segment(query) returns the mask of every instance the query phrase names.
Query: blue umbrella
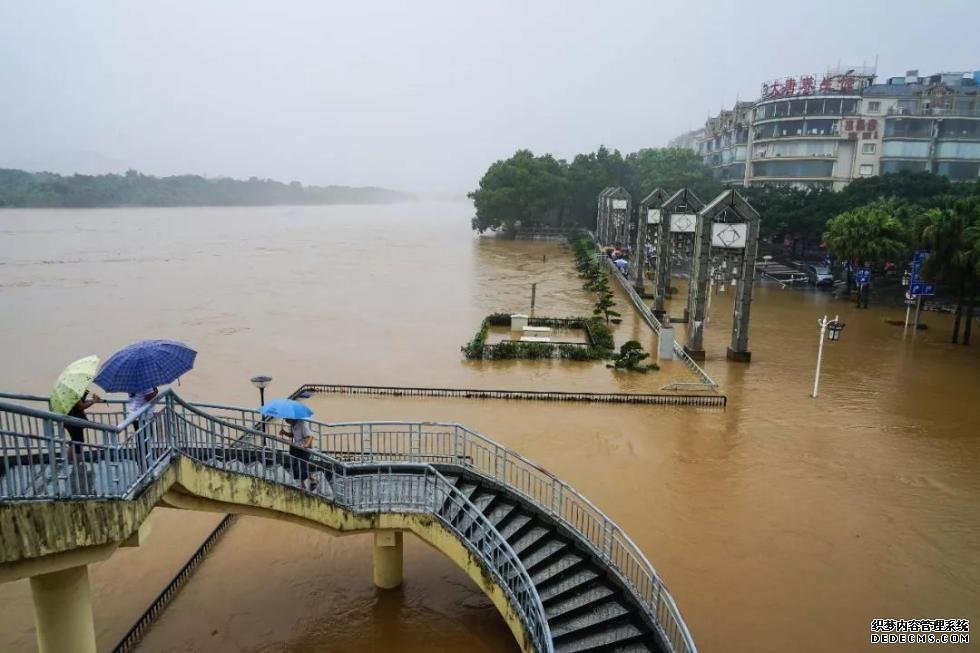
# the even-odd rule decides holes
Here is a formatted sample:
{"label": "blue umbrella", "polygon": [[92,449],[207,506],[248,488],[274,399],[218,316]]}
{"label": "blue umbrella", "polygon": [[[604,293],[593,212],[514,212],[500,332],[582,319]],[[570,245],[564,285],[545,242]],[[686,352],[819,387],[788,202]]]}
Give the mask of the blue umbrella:
{"label": "blue umbrella", "polygon": [[104,364],[93,381],[107,392],[118,392],[137,393],[161,385],[171,383],[193,368],[196,355],[196,351],[179,342],[164,340],[148,340],[135,343],[113,354]]}
{"label": "blue umbrella", "polygon": [[302,403],[294,400],[286,399],[274,399],[262,406],[260,410],[261,414],[265,416],[289,419],[306,419],[312,416],[313,412],[309,407]]}

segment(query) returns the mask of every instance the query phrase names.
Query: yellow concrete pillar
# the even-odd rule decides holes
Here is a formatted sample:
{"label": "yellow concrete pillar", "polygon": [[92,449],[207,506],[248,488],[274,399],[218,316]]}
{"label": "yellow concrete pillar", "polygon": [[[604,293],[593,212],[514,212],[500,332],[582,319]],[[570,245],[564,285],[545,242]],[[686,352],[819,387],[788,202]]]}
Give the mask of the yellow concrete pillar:
{"label": "yellow concrete pillar", "polygon": [[374,584],[378,587],[384,589],[390,589],[398,587],[403,582],[403,533],[395,531],[375,531],[374,538],[373,560],[374,564]]}
{"label": "yellow concrete pillar", "polygon": [[30,577],[39,653],[97,653],[87,564]]}

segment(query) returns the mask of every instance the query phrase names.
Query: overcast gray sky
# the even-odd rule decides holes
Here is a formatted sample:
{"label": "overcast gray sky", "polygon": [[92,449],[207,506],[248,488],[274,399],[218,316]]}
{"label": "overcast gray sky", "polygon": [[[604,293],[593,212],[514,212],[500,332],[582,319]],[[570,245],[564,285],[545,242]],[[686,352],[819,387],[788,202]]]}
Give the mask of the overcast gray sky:
{"label": "overcast gray sky", "polygon": [[625,151],[664,144],[670,137],[701,124],[710,112],[756,95],[763,79],[825,70],[827,65],[873,63],[877,54],[882,78],[916,67],[922,72],[980,69],[980,3],[976,0],[870,0],[770,1],[692,0],[633,2],[555,2],[536,0],[505,2],[333,2],[31,1],[0,0],[0,167],[90,172],[121,171],[131,167],[153,174],[191,173],[241,177],[258,176],[320,184],[379,185],[414,191],[465,191],[473,188],[489,163],[522,147],[567,158],[602,144]]}

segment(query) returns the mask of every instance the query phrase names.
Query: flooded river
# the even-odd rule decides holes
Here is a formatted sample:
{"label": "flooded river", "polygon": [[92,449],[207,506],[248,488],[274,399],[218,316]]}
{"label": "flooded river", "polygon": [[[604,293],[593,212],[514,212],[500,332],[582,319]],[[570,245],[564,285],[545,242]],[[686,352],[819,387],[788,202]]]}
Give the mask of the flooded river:
{"label": "flooded river", "polygon": [[[705,341],[707,369],[730,399],[726,409],[318,396],[309,401],[321,420],[414,418],[459,421],[515,448],[577,487],[628,531],[668,583],[703,653],[868,650],[871,618],[980,618],[980,349],[948,345],[950,317],[926,313],[929,330],[906,336],[883,320],[903,315],[884,309],[860,311],[823,293],[761,286],[753,304],[750,366],[726,363],[732,293],[715,295]],[[554,242],[507,242],[472,235],[465,203],[375,207],[302,207],[0,212],[0,297],[6,318],[0,324],[0,388],[43,393],[66,362],[92,352],[104,356],[135,339],[165,337],[187,341],[200,351],[196,368],[178,390],[190,398],[245,404],[258,401],[248,379],[258,373],[273,376],[272,396],[285,395],[304,382],[648,392],[691,376],[675,361],[648,375],[613,373],[597,363],[554,361],[465,362],[458,351],[488,312],[528,310],[531,282],[537,282],[537,314],[558,317],[588,314],[593,303],[576,279],[568,249]],[[372,588],[370,538],[337,538],[283,523],[240,517],[145,638],[140,651],[517,651],[507,628],[480,591],[446,559],[414,540],[406,545],[406,583],[393,593]],[[119,553],[92,569],[99,649],[109,650],[219,518],[214,515],[156,510],[148,545]],[[0,586],[0,651],[33,651],[29,588],[24,581]],[[840,313],[847,326],[840,342],[826,345],[820,398],[810,399],[819,316]],[[619,297],[624,322],[614,329],[618,343],[634,337],[652,349],[654,338]]]}

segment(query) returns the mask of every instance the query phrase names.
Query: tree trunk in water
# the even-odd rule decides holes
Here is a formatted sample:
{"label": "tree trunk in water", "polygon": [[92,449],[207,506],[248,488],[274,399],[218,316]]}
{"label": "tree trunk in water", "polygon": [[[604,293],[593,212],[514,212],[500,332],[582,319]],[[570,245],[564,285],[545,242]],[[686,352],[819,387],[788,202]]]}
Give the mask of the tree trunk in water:
{"label": "tree trunk in water", "polygon": [[962,345],[970,345],[973,317],[973,310],[975,298],[974,291],[971,291],[967,306],[966,321],[964,329],[963,341]]}
{"label": "tree trunk in water", "polygon": [[952,344],[958,344],[961,319],[963,311],[965,299],[965,291],[964,284],[961,283],[955,312],[955,316],[951,341]]}

